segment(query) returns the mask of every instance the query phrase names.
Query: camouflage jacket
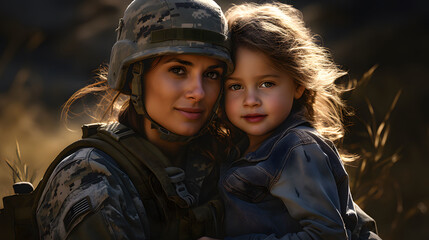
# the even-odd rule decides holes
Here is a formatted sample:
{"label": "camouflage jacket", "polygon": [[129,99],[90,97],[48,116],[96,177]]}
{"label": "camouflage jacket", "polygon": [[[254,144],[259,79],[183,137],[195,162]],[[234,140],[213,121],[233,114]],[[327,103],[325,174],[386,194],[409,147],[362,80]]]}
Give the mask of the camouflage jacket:
{"label": "camouflage jacket", "polygon": [[[83,148],[70,155],[60,162],[51,175],[40,199],[37,210],[37,221],[41,240],[42,239],[149,239],[149,222],[145,208],[137,191],[127,174],[121,170],[112,158],[100,150],[93,148]],[[211,182],[215,185],[216,179],[210,180],[206,178],[214,167],[209,159],[199,156],[194,153],[188,153],[184,166],[180,166],[185,170],[186,174],[185,184],[190,192],[197,200],[197,206],[214,196],[215,192],[212,188],[205,186]],[[203,183],[205,192],[201,191]]]}

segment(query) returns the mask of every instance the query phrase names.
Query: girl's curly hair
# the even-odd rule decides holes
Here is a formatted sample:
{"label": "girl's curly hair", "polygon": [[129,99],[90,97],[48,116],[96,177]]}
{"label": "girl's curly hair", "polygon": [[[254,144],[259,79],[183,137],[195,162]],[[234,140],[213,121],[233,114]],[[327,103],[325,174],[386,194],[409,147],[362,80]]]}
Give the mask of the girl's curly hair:
{"label": "girl's curly hair", "polygon": [[233,48],[242,47],[260,51],[270,58],[274,67],[289,74],[297,83],[305,87],[304,95],[294,103],[307,108],[307,118],[322,136],[332,141],[336,141],[342,139],[344,135],[344,129],[342,121],[345,105],[340,96],[345,90],[336,85],[334,81],[347,74],[332,62],[330,53],[324,48],[318,45],[316,36],[305,26],[301,12],[289,5],[280,3],[268,3],[264,4],[247,3],[233,6],[225,13],[232,36]]}

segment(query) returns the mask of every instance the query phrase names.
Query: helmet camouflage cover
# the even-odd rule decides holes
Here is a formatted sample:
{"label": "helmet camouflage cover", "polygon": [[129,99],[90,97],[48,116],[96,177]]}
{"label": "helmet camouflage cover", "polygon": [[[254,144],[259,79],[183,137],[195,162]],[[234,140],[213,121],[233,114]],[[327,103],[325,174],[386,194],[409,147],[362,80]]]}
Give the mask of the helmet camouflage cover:
{"label": "helmet camouflage cover", "polygon": [[109,68],[108,79],[108,83],[111,88],[116,89],[124,93],[129,94],[129,90],[125,83],[127,74],[130,64],[149,58],[171,54],[193,54],[209,56],[224,61],[227,67],[226,74],[230,73],[233,69],[233,65],[229,53],[229,41],[227,25],[225,18],[219,6],[212,0],[135,0],[126,8],[123,19],[120,19],[119,26],[117,30],[117,40],[112,49]]}

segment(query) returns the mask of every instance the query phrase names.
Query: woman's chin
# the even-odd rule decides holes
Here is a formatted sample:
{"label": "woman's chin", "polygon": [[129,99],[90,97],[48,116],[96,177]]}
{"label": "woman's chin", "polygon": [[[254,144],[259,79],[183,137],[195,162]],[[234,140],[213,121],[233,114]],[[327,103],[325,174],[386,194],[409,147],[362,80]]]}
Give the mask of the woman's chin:
{"label": "woman's chin", "polygon": [[186,127],[178,129],[175,130],[177,131],[172,131],[175,133],[179,135],[186,136],[193,136],[198,134],[201,128],[201,127],[197,126],[199,127],[190,127],[186,128]]}

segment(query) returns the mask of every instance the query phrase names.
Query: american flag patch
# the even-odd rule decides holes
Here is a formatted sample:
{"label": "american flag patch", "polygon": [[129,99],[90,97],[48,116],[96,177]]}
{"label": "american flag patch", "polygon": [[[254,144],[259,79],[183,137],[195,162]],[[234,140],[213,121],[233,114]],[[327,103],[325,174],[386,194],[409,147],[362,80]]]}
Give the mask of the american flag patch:
{"label": "american flag patch", "polygon": [[75,203],[69,210],[66,215],[63,221],[65,227],[68,232],[74,221],[81,216],[86,213],[93,210],[89,197],[88,196],[84,198]]}

